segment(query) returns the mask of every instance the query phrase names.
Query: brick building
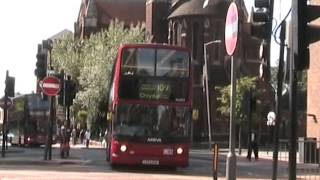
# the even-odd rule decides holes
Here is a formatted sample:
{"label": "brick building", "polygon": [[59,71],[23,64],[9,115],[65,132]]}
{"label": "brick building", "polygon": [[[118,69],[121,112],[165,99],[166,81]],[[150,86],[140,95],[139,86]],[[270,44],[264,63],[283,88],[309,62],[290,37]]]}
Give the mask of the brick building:
{"label": "brick building", "polygon": [[104,28],[108,27],[111,20],[117,19],[124,22],[128,28],[131,24],[136,24],[140,22],[145,22],[146,17],[145,16],[145,10],[146,10],[145,6],[146,0],[82,0],[79,12],[77,21],[74,26],[75,31],[75,36],[82,38],[98,31]]}
{"label": "brick building", "polygon": [[[310,45],[310,67],[308,71],[308,79],[307,84],[308,82],[307,91],[307,137],[316,137],[319,142],[320,139],[320,98],[319,94],[320,78],[320,62],[317,57],[320,57],[320,42],[318,42]],[[320,0],[312,0],[311,3],[313,4],[320,5]],[[320,19],[316,19],[318,20],[313,21],[312,24],[320,24]]]}

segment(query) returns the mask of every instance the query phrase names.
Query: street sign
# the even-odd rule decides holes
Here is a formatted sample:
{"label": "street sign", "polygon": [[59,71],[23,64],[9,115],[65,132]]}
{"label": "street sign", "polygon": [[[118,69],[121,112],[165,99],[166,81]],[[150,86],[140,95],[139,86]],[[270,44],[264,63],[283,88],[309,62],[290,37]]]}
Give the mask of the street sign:
{"label": "street sign", "polygon": [[[4,97],[0,99],[0,107],[3,108],[4,108],[5,104],[5,98]],[[7,107],[9,108],[13,103],[11,99],[9,98],[7,98]]]}
{"label": "street sign", "polygon": [[231,56],[233,55],[237,45],[238,27],[238,11],[237,6],[235,2],[232,2],[229,7],[227,13],[227,15],[225,25],[225,43],[227,54]]}
{"label": "street sign", "polygon": [[47,95],[48,96],[55,96],[59,93],[60,89],[60,80],[58,78],[51,76],[47,76],[49,77],[45,77],[41,83],[40,86],[42,89],[43,93]]}
{"label": "street sign", "polygon": [[275,124],[276,116],[275,112],[272,111],[268,113],[267,118],[268,122],[267,120],[267,125],[270,126],[274,126]]}

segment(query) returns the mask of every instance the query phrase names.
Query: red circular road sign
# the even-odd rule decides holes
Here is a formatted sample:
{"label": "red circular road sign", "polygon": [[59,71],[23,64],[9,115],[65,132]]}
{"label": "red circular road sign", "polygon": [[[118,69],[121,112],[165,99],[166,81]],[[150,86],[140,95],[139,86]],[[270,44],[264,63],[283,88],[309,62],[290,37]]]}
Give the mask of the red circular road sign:
{"label": "red circular road sign", "polygon": [[231,56],[233,55],[236,48],[237,43],[238,29],[238,11],[237,6],[235,2],[232,2],[229,7],[227,13],[227,15],[225,25],[225,44],[227,53]]}
{"label": "red circular road sign", "polygon": [[43,93],[49,96],[55,96],[59,93],[60,89],[60,80],[58,78],[51,76],[44,78],[40,86],[42,89]]}

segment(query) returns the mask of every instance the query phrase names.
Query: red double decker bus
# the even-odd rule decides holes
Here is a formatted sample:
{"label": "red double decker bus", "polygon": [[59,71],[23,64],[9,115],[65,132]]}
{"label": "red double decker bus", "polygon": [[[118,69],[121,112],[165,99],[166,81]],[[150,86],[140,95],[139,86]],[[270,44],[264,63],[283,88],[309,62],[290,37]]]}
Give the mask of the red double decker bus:
{"label": "red double decker bus", "polygon": [[182,167],[188,166],[189,160],[189,151],[192,97],[191,62],[190,53],[188,49],[166,45],[154,44],[126,44],[119,48],[118,56],[114,68],[113,79],[110,92],[109,103],[109,112],[111,116],[110,134],[107,147],[107,159],[110,160],[111,165],[152,165]]}
{"label": "red double decker bus", "polygon": [[[43,101],[41,95],[37,94],[26,94],[13,98],[13,105],[9,108],[8,113],[8,128],[10,136],[9,140],[13,145],[32,146],[37,146],[44,145],[46,140],[46,130],[48,121],[49,113],[49,101]],[[54,136],[53,139],[54,143],[56,140],[56,136]],[[55,133],[55,127],[54,130]]]}

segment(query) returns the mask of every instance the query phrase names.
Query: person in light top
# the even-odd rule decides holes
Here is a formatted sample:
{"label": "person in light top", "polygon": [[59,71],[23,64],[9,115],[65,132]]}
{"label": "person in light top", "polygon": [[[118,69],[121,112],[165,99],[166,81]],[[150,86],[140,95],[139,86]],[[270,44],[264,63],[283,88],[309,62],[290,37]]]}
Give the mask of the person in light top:
{"label": "person in light top", "polygon": [[86,149],[87,148],[89,148],[90,141],[90,137],[91,135],[90,130],[87,129],[85,133]]}

